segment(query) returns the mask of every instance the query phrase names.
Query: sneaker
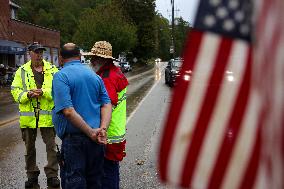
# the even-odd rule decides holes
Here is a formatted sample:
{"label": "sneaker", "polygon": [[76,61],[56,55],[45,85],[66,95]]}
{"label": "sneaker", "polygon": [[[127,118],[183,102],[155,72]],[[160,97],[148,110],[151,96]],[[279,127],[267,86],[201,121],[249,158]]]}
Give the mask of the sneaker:
{"label": "sneaker", "polygon": [[38,178],[28,178],[28,179],[25,183],[25,188],[32,188],[38,184]]}
{"label": "sneaker", "polygon": [[59,187],[60,186],[60,182],[58,178],[56,177],[50,177],[52,178],[48,178],[47,181],[47,186],[52,187]]}

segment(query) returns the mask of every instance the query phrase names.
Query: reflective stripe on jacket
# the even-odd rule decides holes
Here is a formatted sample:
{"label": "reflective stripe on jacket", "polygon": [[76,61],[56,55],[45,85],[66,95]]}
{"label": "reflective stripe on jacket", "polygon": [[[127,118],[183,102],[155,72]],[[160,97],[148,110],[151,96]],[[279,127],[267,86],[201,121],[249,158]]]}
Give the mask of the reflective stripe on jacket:
{"label": "reflective stripe on jacket", "polygon": [[109,127],[107,133],[108,139],[108,143],[117,143],[121,142],[125,140],[126,126],[126,95],[127,87],[120,92],[118,94],[118,101],[117,105],[113,107],[112,116]]}
{"label": "reflective stripe on jacket", "polygon": [[[16,72],[13,82],[11,86],[11,92],[13,97],[15,101],[19,103],[20,119],[20,128],[36,128],[36,119],[34,109],[37,105],[37,99],[29,99],[27,96],[29,90],[36,89],[37,87],[34,79],[34,75],[31,66],[31,61],[30,61],[20,67]],[[52,83],[53,75],[59,70],[55,66],[44,60],[43,61],[44,65],[43,69],[44,77],[44,81],[42,87],[43,95],[40,97],[38,99],[40,105],[39,118],[39,122],[38,127],[53,127],[51,113],[51,111],[54,105],[51,94],[52,87]]]}

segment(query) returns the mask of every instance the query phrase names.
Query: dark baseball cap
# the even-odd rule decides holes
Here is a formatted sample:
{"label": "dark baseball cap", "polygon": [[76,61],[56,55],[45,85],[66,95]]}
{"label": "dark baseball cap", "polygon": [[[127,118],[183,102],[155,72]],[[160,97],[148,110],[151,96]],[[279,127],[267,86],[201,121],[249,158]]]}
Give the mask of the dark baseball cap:
{"label": "dark baseball cap", "polygon": [[46,51],[46,48],[45,48],[40,44],[36,42],[34,42],[34,43],[28,46],[28,51],[33,51],[34,52],[39,50]]}
{"label": "dark baseball cap", "polygon": [[60,53],[62,57],[62,58],[66,59],[69,58],[76,57],[80,56],[80,50],[78,46],[76,44],[72,43],[66,43],[61,49]]}

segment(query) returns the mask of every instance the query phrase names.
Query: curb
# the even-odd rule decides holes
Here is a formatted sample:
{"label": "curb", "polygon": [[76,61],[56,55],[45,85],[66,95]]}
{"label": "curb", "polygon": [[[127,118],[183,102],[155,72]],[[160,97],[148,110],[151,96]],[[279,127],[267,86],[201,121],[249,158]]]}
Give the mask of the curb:
{"label": "curb", "polygon": [[129,81],[129,82],[134,79],[138,78],[148,73],[149,73],[155,69],[153,68],[149,70],[136,75],[132,76],[126,79]]}
{"label": "curb", "polygon": [[0,127],[4,126],[9,123],[13,122],[19,119],[19,116],[16,116],[14,117],[4,121],[0,122]]}

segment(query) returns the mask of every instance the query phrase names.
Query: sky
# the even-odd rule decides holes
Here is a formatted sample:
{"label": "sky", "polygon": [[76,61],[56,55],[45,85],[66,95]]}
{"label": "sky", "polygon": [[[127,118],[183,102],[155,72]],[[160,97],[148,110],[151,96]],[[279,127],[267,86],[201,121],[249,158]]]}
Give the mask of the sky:
{"label": "sky", "polygon": [[[175,2],[175,10],[179,10],[180,11],[175,11],[175,17],[183,17],[183,19],[187,21],[191,24],[193,24],[195,12],[198,4],[198,0],[174,0]],[[171,20],[171,0],[156,0],[156,10],[160,13],[166,18],[170,20]]]}

